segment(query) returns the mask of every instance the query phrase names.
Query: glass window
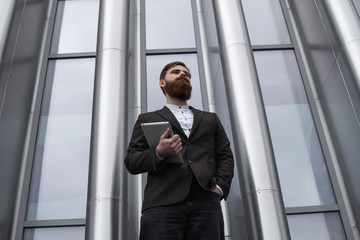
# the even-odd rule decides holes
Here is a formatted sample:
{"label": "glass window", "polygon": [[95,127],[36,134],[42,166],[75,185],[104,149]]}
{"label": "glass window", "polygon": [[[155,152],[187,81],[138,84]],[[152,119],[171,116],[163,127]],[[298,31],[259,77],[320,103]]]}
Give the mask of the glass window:
{"label": "glass window", "polygon": [[338,213],[320,213],[316,214],[288,215],[288,220],[291,238],[293,240],[303,240],[307,239],[326,240],[344,240],[346,239],[340,218]]}
{"label": "glass window", "polygon": [[67,240],[81,240],[85,239],[85,227],[55,227],[53,228],[35,228],[25,229],[23,239],[26,240],[62,240],[66,239]]}
{"label": "glass window", "polygon": [[317,133],[312,116],[305,91],[293,51],[277,51],[255,52],[254,54],[266,111],[267,118],[269,126],[284,199],[285,207],[312,206],[330,204],[335,204],[335,200]]}
{"label": "glass window", "polygon": [[279,1],[280,0],[242,0],[246,21],[250,37],[251,44],[254,45],[282,44],[287,44],[291,43],[291,42],[286,25]]}
{"label": "glass window", "polygon": [[180,48],[195,48],[195,39],[191,4],[190,0],[146,0],[146,43],[147,49],[157,49]]}
{"label": "glass window", "polygon": [[49,61],[48,70],[43,100],[35,153],[27,215],[27,220],[85,218],[86,206],[90,139],[95,60],[91,59],[77,59],[73,60],[65,60]]}
{"label": "glass window", "polygon": [[99,0],[67,0],[65,1],[59,1],[58,3],[56,19],[51,48],[51,53],[62,53],[95,52],[96,50],[97,31],[99,10]]}
{"label": "glass window", "polygon": [[147,59],[147,110],[150,111],[161,109],[166,103],[166,98],[161,90],[159,86],[159,78],[161,71],[165,65],[173,61],[180,61],[184,62],[189,69],[191,73],[192,77],[191,76],[192,91],[191,98],[188,102],[188,104],[198,109],[202,109],[202,101],[197,60],[197,54],[187,54],[185,55],[166,55],[148,56]]}
{"label": "glass window", "polygon": [[352,2],[354,5],[357,12],[358,16],[360,16],[360,1],[352,0]]}

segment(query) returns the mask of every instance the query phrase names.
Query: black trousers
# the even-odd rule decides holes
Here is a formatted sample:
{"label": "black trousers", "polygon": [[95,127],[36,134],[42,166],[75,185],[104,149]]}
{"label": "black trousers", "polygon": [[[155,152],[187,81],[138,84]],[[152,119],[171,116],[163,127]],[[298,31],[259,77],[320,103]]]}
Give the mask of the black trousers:
{"label": "black trousers", "polygon": [[220,196],[213,192],[206,191],[200,188],[200,186],[194,186],[191,190],[187,198],[182,202],[177,204],[166,206],[156,207],[144,210],[142,214],[141,221],[140,240],[224,240],[224,225],[220,202]]}

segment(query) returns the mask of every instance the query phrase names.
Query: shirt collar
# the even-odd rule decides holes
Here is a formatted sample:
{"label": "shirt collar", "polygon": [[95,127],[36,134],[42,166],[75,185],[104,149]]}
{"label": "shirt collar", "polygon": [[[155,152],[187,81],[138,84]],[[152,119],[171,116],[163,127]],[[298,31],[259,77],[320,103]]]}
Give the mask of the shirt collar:
{"label": "shirt collar", "polygon": [[180,105],[166,104],[166,108],[167,107],[171,110],[187,109],[189,109],[189,105],[182,105],[178,106]]}

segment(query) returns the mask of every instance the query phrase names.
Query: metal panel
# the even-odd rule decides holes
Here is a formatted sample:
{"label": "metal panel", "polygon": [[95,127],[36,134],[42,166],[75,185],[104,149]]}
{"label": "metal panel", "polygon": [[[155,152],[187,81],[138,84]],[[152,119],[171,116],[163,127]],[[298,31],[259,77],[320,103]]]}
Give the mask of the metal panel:
{"label": "metal panel", "polygon": [[18,176],[21,163],[21,151],[19,151],[22,147],[26,123],[27,111],[27,107],[21,94],[12,80],[7,83],[6,94],[4,100],[2,113],[0,117],[0,166],[0,188],[1,192],[0,199],[0,239],[10,239],[10,234],[11,226],[14,214],[14,201],[16,197],[16,193],[18,181]]}
{"label": "metal panel", "polygon": [[[0,117],[2,111],[4,98],[7,86],[9,79],[9,72],[10,64],[12,56],[9,54],[7,49],[11,49],[13,50],[15,43],[7,44],[7,42],[10,36],[10,33],[13,33],[13,36],[16,32],[15,29],[11,32],[11,22],[15,8],[15,0],[9,1],[1,1],[0,4],[1,13],[0,16]],[[13,23],[12,24],[13,26],[17,26]]]}
{"label": "metal panel", "polygon": [[309,0],[305,1],[289,1],[290,6],[294,13],[294,18],[299,28],[298,36],[302,41],[303,46],[301,48],[303,54],[307,54],[307,66],[313,76],[309,76],[322,122],[334,169],[332,177],[338,179],[332,183],[337,194],[342,196],[338,200],[344,225],[349,239],[359,239],[359,211],[360,192],[357,185],[360,180],[359,176],[354,169],[360,169],[358,157],[360,153],[358,148],[353,144],[359,141],[360,132],[359,123],[360,108],[359,71],[356,67],[359,63],[360,25],[358,16],[351,1],[326,1]]}
{"label": "metal panel", "polygon": [[122,160],[125,156],[127,144],[127,101],[128,43],[128,35],[130,0],[109,0],[100,2],[100,9],[95,84],[91,149],[89,177],[88,206],[86,224],[86,239],[127,239],[128,217],[127,186],[127,174]]}
{"label": "metal panel", "polygon": [[3,62],[3,57],[7,37],[10,29],[10,25],[15,6],[15,4],[16,0],[10,0],[6,1],[1,1],[0,4],[1,13],[0,18],[0,63]]}
{"label": "metal panel", "polygon": [[[26,139],[28,119],[31,114],[31,101],[36,81],[36,76],[39,64],[39,58],[41,54],[42,33],[47,22],[45,9],[49,2],[39,1],[2,1],[0,4],[1,13],[0,28],[0,54],[1,58],[0,101],[0,160],[0,172],[1,180],[0,189],[2,194],[0,196],[1,205],[0,216],[0,239],[10,239],[14,237],[14,232],[17,226],[18,214],[18,199],[21,197],[18,190],[18,186],[22,183],[21,179],[22,175],[23,152]],[[29,31],[31,29],[35,31]]]}
{"label": "metal panel", "polygon": [[[24,138],[24,142],[22,156],[22,162],[19,175],[19,180],[15,210],[12,233],[11,239],[23,239],[24,228],[24,219],[25,219],[29,188],[32,169],[33,156],[35,147],[36,135],[40,112],[41,104],[37,104],[42,101],[42,90],[45,79],[47,60],[47,52],[49,52],[50,40],[50,30],[53,20],[54,12],[56,5],[53,3],[57,0],[52,0],[45,2],[41,2],[34,0],[33,2],[29,1],[29,3],[34,3],[38,10],[37,14],[28,14],[29,19],[26,20],[30,23],[31,22],[30,18],[36,16],[43,20],[43,30],[39,35],[33,34],[23,36],[26,38],[30,36],[37,37],[37,41],[40,45],[39,48],[32,49],[37,53],[39,57],[37,66],[33,66],[36,72],[34,80],[33,88],[27,90],[32,92],[32,98],[28,100],[31,105],[29,111],[28,120],[26,128],[26,134]],[[22,74],[27,78],[27,74]],[[40,14],[43,10],[44,15]]]}
{"label": "metal panel", "polygon": [[[327,78],[327,82],[323,89],[324,93],[323,101],[326,102],[328,112],[327,116],[331,124],[336,128],[331,130],[336,132],[336,137],[343,140],[343,142],[334,141],[341,147],[336,149],[337,153],[343,157],[339,157],[340,165],[338,162],[335,170],[342,171],[342,174],[346,180],[345,183],[340,190],[345,203],[346,210],[349,218],[349,223],[354,235],[354,239],[360,239],[358,222],[360,216],[358,215],[359,201],[354,198],[358,190],[358,183],[360,180],[358,172],[355,170],[360,168],[358,160],[359,152],[357,143],[360,142],[360,137],[357,119],[354,113],[351,101],[348,96],[348,92],[344,85],[339,68],[335,65]],[[337,177],[342,177],[339,173]]]}
{"label": "metal panel", "polygon": [[240,2],[235,0],[224,1],[213,0],[215,18],[218,34],[219,44],[222,64],[224,71],[225,88],[229,106],[229,111],[235,145],[235,153],[243,197],[245,214],[249,239],[290,239],[290,236],[284,209],[281,192],[268,130],[263,103],[253,57],[242,8]]}
{"label": "metal panel", "polygon": [[351,0],[326,0],[326,1],[321,1],[320,5],[323,2],[324,8],[327,13],[335,31],[335,33],[340,41],[341,47],[344,51],[345,58],[349,59],[349,66],[350,70],[354,75],[354,80],[357,86],[358,96],[360,92],[360,70],[358,66],[360,65],[360,20],[355,8]]}

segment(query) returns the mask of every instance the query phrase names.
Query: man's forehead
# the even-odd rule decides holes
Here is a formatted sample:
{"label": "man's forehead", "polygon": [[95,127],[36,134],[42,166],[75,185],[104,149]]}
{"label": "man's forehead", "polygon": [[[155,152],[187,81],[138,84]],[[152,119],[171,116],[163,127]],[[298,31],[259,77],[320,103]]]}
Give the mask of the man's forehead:
{"label": "man's forehead", "polygon": [[175,70],[183,70],[187,72],[189,72],[187,68],[180,65],[177,65],[173,67],[168,70],[168,71]]}

